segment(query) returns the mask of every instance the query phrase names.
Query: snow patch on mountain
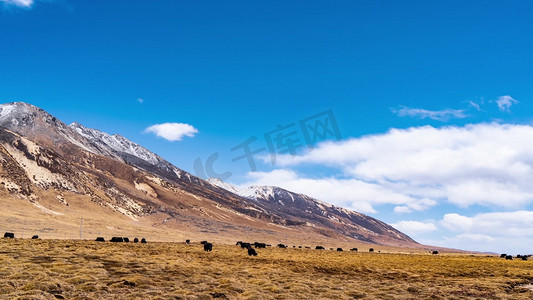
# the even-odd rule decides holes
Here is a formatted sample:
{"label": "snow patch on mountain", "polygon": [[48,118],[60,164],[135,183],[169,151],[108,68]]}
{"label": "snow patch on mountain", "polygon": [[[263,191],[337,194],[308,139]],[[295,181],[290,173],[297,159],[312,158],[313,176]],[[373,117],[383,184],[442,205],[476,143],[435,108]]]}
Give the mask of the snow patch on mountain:
{"label": "snow patch on mountain", "polygon": [[155,165],[163,162],[164,160],[160,157],[147,149],[127,139],[120,135],[116,134],[111,135],[107,133],[94,129],[88,128],[76,122],[68,125],[81,135],[88,139],[92,142],[101,146],[111,149],[116,152],[121,152],[129,154],[142,159],[150,163]]}
{"label": "snow patch on mountain", "polygon": [[208,178],[206,181],[213,185],[224,189],[233,193],[238,194],[239,190],[234,186],[230,184],[225,182],[218,178]]}

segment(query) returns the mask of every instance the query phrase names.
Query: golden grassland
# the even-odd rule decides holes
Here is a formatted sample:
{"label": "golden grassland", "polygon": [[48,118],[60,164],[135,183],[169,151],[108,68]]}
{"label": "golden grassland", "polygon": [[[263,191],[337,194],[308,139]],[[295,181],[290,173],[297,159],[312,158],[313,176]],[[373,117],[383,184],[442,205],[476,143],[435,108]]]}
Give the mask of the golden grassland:
{"label": "golden grassland", "polygon": [[66,240],[0,239],[0,299],[9,299],[210,299],[214,298],[245,299],[355,299],[359,298],[378,299],[533,299],[533,292],[521,286],[533,282],[533,261],[507,261],[494,256],[444,255],[357,252],[304,249],[281,249],[277,248],[257,249],[258,257],[249,257],[246,251],[237,246],[214,244],[213,252],[204,252],[201,244],[161,243],[135,244]]}

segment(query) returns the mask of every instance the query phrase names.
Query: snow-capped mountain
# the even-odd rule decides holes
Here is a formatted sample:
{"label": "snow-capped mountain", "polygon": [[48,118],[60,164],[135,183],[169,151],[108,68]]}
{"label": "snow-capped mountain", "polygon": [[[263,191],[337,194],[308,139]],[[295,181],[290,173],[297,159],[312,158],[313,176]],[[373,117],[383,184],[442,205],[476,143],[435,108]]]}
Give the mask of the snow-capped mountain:
{"label": "snow-capped mountain", "polygon": [[141,169],[155,173],[169,180],[180,180],[200,182],[198,178],[176,167],[156,154],[116,133],[112,135],[98,130],[85,127],[77,122],[67,125],[45,111],[35,106],[22,102],[14,102],[0,105],[0,126],[55,148],[59,151],[63,150],[58,146],[73,144],[88,152],[116,159]]}
{"label": "snow-capped mountain", "polygon": [[369,216],[353,211],[339,207],[330,204],[302,194],[291,192],[279,187],[271,186],[252,186],[239,190],[231,184],[224,182],[217,178],[210,178],[208,182],[222,188],[246,198],[256,201],[268,207],[268,210],[277,214],[287,216],[294,220],[310,220],[328,227],[335,227],[340,231],[347,235],[352,236],[358,239],[374,242],[376,241],[376,236],[393,236],[398,239],[413,242],[409,237],[389,225]]}
{"label": "snow-capped mountain", "polygon": [[0,127],[6,128],[24,136],[50,144],[52,146],[64,143],[71,143],[87,151],[98,154],[105,155],[111,155],[111,153],[94,145],[88,140],[78,134],[71,128],[56,118],[45,111],[33,105],[22,102],[14,102],[0,105]]}
{"label": "snow-capped mountain", "polygon": [[[136,221],[147,220],[148,228],[153,229],[162,219],[166,225],[169,220],[175,220],[175,227],[184,230],[184,224],[201,232],[214,232],[234,237],[244,232],[255,232],[274,237],[281,230],[291,230],[309,236],[334,238],[339,236],[377,243],[396,244],[416,244],[413,240],[389,226],[368,216],[333,206],[304,195],[290,192],[278,187],[256,186],[240,190],[217,179],[203,180],[178,168],[156,154],[118,134],[110,134],[75,123],[68,126],[42,109],[22,102],[0,104],[0,202],[16,197],[28,200],[38,210],[58,216],[72,214],[85,216],[89,225],[91,216],[111,216],[108,210]],[[69,221],[57,219],[62,224]],[[112,217],[106,221],[114,222]]]}

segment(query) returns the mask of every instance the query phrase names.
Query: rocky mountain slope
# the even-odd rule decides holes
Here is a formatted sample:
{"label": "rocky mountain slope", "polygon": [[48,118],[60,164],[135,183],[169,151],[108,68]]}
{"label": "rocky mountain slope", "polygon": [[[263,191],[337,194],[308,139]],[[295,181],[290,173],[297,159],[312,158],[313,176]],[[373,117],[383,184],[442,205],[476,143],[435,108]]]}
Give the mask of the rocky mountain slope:
{"label": "rocky mountain slope", "polygon": [[387,237],[392,240],[396,239],[401,240],[409,240],[409,238],[391,226],[374,218],[363,214],[326,203],[303,194],[294,193],[278,187],[272,186],[251,186],[245,189],[241,190],[216,178],[209,178],[208,182],[233,192],[241,196],[264,204],[272,212],[294,219],[311,220],[313,224],[318,224],[330,228],[334,228],[345,235],[354,237],[360,240],[372,242],[375,234],[381,235],[384,240]]}
{"label": "rocky mountain slope", "polygon": [[81,217],[86,234],[99,234],[106,232],[116,235],[120,232],[145,232],[168,240],[168,234],[183,237],[193,234],[225,241],[253,236],[275,242],[282,236],[316,241],[327,240],[361,241],[393,245],[417,245],[408,236],[373,218],[324,203],[304,195],[292,193],[276,187],[254,187],[242,192],[221,182],[209,183],[176,167],[147,149],[117,134],[112,135],[74,123],[68,126],[40,108],[21,102],[0,104],[0,204],[5,208],[0,213],[0,228],[19,230],[30,227],[41,232],[65,231],[74,232]]}

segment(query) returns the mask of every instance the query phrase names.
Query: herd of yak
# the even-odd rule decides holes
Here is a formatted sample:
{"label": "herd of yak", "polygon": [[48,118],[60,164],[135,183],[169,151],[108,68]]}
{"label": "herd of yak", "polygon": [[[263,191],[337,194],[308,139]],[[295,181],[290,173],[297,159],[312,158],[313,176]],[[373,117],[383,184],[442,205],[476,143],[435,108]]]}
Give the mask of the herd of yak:
{"label": "herd of yak", "polygon": [[[271,245],[269,244],[257,242],[251,243],[246,242],[238,241],[235,246],[239,246],[243,249],[247,249],[249,256],[257,256],[257,252],[256,249],[261,248],[271,247]],[[206,241],[199,242],[204,245],[204,251],[212,251],[213,244]],[[278,244],[277,247],[284,249],[289,247],[283,244]],[[316,246],[315,249],[318,250],[325,250],[324,246]],[[349,250],[352,251],[358,251],[357,247]],[[337,251],[343,251],[343,248],[337,248]],[[190,240],[186,240],[186,244],[190,244]],[[370,248],[370,252],[374,252],[374,248]],[[303,248],[302,246],[298,246],[298,248]],[[310,249],[310,247],[306,247],[304,248]],[[294,245],[293,248],[297,248]],[[332,250],[334,248],[329,248]]]}
{"label": "herd of yak", "polygon": [[[243,249],[247,249],[249,256],[257,256],[257,252],[256,249],[261,248],[271,247],[271,245],[269,244],[257,242],[251,243],[239,241],[235,244]],[[129,243],[130,241],[128,237],[113,237],[108,241],[113,242],[120,242]],[[204,251],[210,252],[213,248],[213,244],[204,240],[199,243],[202,244],[204,248]],[[532,255],[522,255],[518,254],[515,259],[527,260]],[[499,258],[504,258],[507,260],[513,260],[513,255],[501,254]],[[4,238],[15,238],[14,233],[10,232],[5,232]],[[134,238],[133,241],[135,243],[148,243],[144,237],[140,241],[138,238]],[[102,237],[97,237],[95,241],[100,242],[105,242],[105,239]],[[288,248],[288,246],[283,244],[278,244],[277,247],[280,248]],[[315,249],[318,250],[325,250],[326,248],[322,246],[316,246]],[[39,235],[33,235],[31,239],[39,239]],[[439,254],[438,251],[430,251],[430,253],[434,254]],[[350,251],[358,251],[358,248],[351,248]],[[191,242],[188,238],[185,242],[186,244],[190,244]],[[374,248],[370,248],[368,252],[374,252]],[[343,248],[337,248],[336,251],[343,251]],[[310,247],[306,247],[298,246],[298,248],[305,248],[310,249]],[[334,248],[330,248],[330,250],[334,250]],[[294,245],[293,248],[297,248]]]}

